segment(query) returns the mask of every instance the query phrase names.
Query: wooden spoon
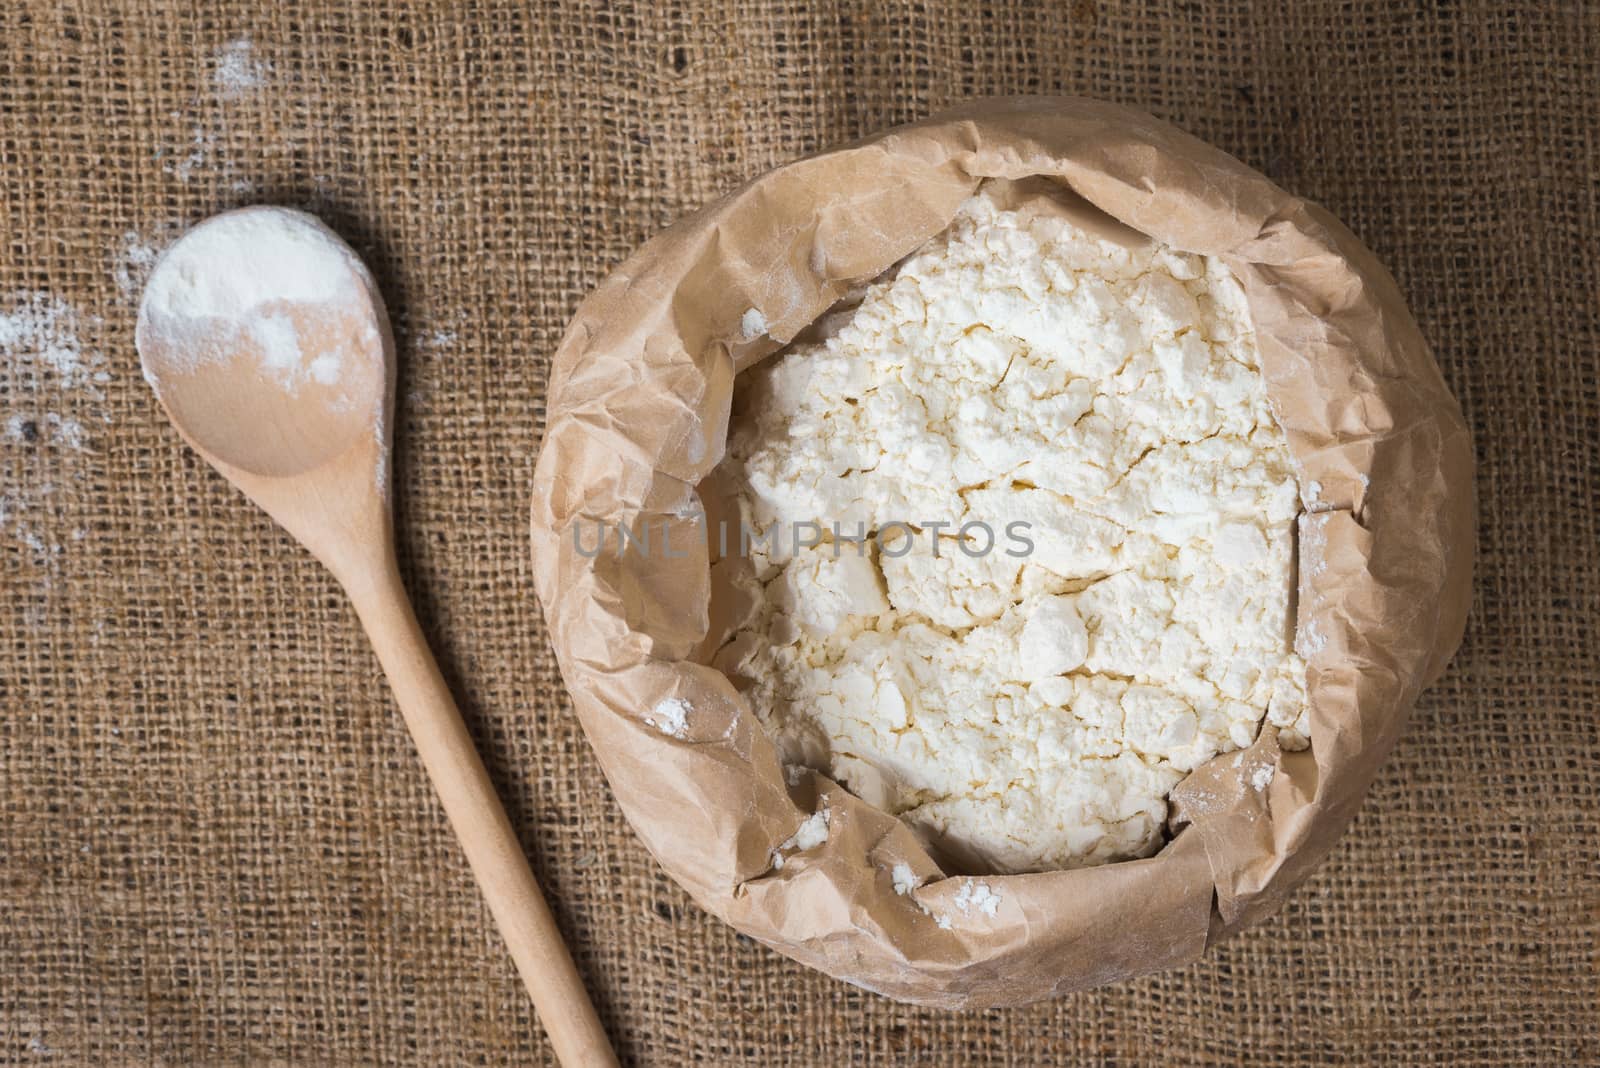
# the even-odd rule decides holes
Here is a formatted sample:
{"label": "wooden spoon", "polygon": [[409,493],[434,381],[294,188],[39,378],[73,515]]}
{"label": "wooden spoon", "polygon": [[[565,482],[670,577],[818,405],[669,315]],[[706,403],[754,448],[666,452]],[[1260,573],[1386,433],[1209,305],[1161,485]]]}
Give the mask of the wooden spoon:
{"label": "wooden spoon", "polygon": [[618,1063],[530,867],[414,616],[398,571],[388,495],[389,428],[394,388],[393,341],[383,303],[369,272],[354,252],[316,218],[286,209],[257,207],[215,216],[185,234],[159,260],[142,298],[136,340],[145,374],[177,429],[194,449],[322,561],[347,591],[387,674],[408,729],[562,1065],[611,1066]]}

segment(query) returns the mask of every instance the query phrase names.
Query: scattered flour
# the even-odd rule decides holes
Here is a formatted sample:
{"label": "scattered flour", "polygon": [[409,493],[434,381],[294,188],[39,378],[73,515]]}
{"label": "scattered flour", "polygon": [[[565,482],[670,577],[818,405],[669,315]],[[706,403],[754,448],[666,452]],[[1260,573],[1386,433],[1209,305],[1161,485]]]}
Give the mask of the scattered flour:
{"label": "scattered flour", "polygon": [[742,314],[740,326],[742,335],[745,340],[751,340],[765,333],[768,328],[768,324],[761,312],[757,309],[752,307]]}
{"label": "scattered flour", "polygon": [[[187,152],[180,157],[169,160],[164,167],[180,181],[187,183],[197,170],[202,169],[210,158],[215,139],[205,128],[197,125],[193,129]],[[168,154],[158,150],[158,156]]]}
{"label": "scattered flour", "polygon": [[119,291],[125,298],[136,299],[148,279],[150,273],[159,257],[160,249],[159,244],[135,230],[129,230],[123,236],[115,258],[112,273],[114,281]]}
{"label": "scattered flour", "polygon": [[904,862],[898,862],[893,867],[891,876],[895,892],[900,895],[907,895],[921,884],[921,880],[914,872],[910,865]]}
{"label": "scattered flour", "polygon": [[668,697],[656,704],[650,716],[644,720],[647,724],[672,737],[682,739],[686,737],[688,728],[688,717],[693,708],[688,701],[675,697]]}
{"label": "scattered flour", "polygon": [[[189,113],[203,115],[202,119],[193,124],[189,141],[177,150],[167,148],[157,149],[157,159],[166,158],[165,169],[180,181],[186,183],[199,172],[211,171],[226,179],[229,187],[237,192],[248,192],[252,187],[250,181],[234,178],[231,160],[217,160],[217,145],[227,137],[229,106],[237,104],[265,86],[271,73],[271,64],[258,56],[254,44],[249,38],[241,37],[230,42],[217,51],[212,58],[212,101],[207,101],[203,95],[193,101],[190,112],[171,112],[173,119],[180,119]],[[223,110],[207,113],[202,110],[207,103],[220,104]]]}
{"label": "scattered flour", "polygon": [[970,913],[975,909],[984,915],[991,917],[995,917],[1002,899],[986,882],[969,879],[964,882],[954,898],[954,903],[964,913]]}
{"label": "scattered flour", "polygon": [[21,291],[0,302],[0,356],[5,358],[4,375],[20,388],[27,384],[23,379],[31,375],[35,389],[48,383],[62,389],[86,388],[97,399],[102,399],[97,387],[109,381],[102,354],[84,344],[79,337],[80,329],[100,323],[97,319],[83,317],[69,304],[43,291]]}
{"label": "scattered flour", "polygon": [[1264,764],[1252,771],[1249,780],[1251,787],[1258,792],[1265,791],[1275,777],[1276,769],[1273,764]]}
{"label": "scattered flour", "polygon": [[104,399],[103,386],[111,379],[102,354],[80,338],[80,332],[100,326],[97,318],[82,316],[67,302],[42,291],[23,291],[0,299],[0,395],[7,396],[11,409],[3,425],[3,439],[20,446],[55,447],[78,451],[86,450],[90,439],[83,420],[96,415],[102,423],[109,418],[97,407]]}
{"label": "scattered flour", "polygon": [[239,38],[226,45],[216,53],[213,63],[213,83],[218,92],[225,98],[236,98],[264,85],[271,71],[271,65],[265,61],[257,58],[253,42],[248,38]]}
{"label": "scattered flour", "polygon": [[1309,661],[1318,656],[1327,646],[1327,635],[1322,631],[1320,622],[1313,618],[1305,621],[1300,625],[1296,637],[1296,651],[1304,659]]}
{"label": "scattered flour", "polygon": [[[968,878],[964,881],[953,899],[953,903],[963,915],[970,915],[975,910],[983,916],[996,917],[1002,898],[988,883]],[[935,912],[926,905],[918,901],[918,907],[925,913],[933,918],[940,929],[948,930],[953,927],[953,919],[949,914]],[[896,891],[908,894],[910,887],[902,891],[899,880],[899,865],[896,871]]]}
{"label": "scattered flour", "polygon": [[33,565],[38,569],[39,589],[47,592],[51,585],[50,576],[58,571],[63,548],[51,531],[58,529],[58,524],[48,520],[43,524],[28,521],[29,514],[38,514],[41,510],[55,512],[46,501],[54,492],[54,483],[43,483],[25,497],[0,496],[0,532],[8,532],[13,540],[27,551]]}
{"label": "scattered flour", "polygon": [[803,821],[795,833],[779,845],[772,855],[771,867],[776,870],[783,868],[785,861],[783,854],[789,851],[804,852],[821,845],[828,840],[831,812],[823,807]]}
{"label": "scattered flour", "polygon": [[1314,511],[1301,516],[1299,526],[1299,540],[1302,561],[1309,561],[1309,574],[1314,575],[1325,573],[1327,566],[1327,529],[1333,513],[1322,511]]}
{"label": "scattered flour", "polygon": [[[397,341],[403,346],[412,346],[420,353],[431,355],[443,354],[455,346],[460,340],[460,334],[456,328],[442,326],[422,331],[413,321],[409,309],[402,307],[396,311],[392,321]],[[406,401],[413,408],[425,408],[433,395],[431,390],[420,383],[408,391]],[[458,312],[454,318],[457,323],[465,323],[465,314]]]}
{"label": "scattered flour", "polygon": [[86,435],[83,425],[76,419],[49,412],[41,418],[33,418],[17,413],[7,417],[4,427],[4,436],[11,441],[27,444],[50,442],[80,451],[86,448]]}

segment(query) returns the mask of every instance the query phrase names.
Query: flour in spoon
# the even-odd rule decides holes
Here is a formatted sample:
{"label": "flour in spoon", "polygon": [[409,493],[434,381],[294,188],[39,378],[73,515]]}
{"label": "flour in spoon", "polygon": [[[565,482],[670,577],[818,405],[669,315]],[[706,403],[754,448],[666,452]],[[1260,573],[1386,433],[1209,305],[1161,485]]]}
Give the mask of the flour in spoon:
{"label": "flour in spoon", "polygon": [[364,266],[338,238],[315,218],[294,211],[243,211],[219,216],[192,230],[168,250],[144,294],[142,316],[164,348],[163,365],[187,372],[253,351],[262,376],[292,393],[308,382],[331,386],[343,376],[349,346],[313,346],[304,343],[292,307],[302,324],[325,309],[330,319],[367,298],[363,290]]}

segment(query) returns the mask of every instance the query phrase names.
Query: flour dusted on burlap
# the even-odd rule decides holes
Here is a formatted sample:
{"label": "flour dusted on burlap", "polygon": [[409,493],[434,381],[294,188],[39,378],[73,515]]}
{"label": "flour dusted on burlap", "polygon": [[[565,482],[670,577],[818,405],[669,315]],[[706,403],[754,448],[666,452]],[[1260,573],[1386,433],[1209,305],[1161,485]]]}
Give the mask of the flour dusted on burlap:
{"label": "flour dusted on burlap", "polygon": [[11,393],[38,392],[47,387],[57,390],[81,390],[99,400],[101,387],[110,380],[102,353],[79,340],[84,327],[98,326],[98,320],[84,318],[76,309],[58,297],[44,291],[21,291],[0,295],[0,370],[4,376],[0,381]]}
{"label": "flour dusted on burlap", "polygon": [[247,37],[241,37],[228,43],[215,56],[213,62],[213,81],[216,91],[223,97],[232,98],[241,96],[264,85],[271,71],[270,64],[259,58],[253,42]]}
{"label": "flour dusted on burlap", "polygon": [[[869,289],[847,324],[826,341],[799,347],[745,375],[727,468],[739,487],[746,521],[766,531],[811,521],[845,536],[877,531],[882,541],[754,544],[753,561],[766,597],[724,666],[751,682],[751,700],[788,761],[818,767],[968,865],[999,872],[1072,867],[1152,854],[1162,844],[1170,789],[1211,755],[1251,744],[1265,720],[1286,749],[1307,745],[1303,662],[1293,653],[1290,591],[1298,492],[1285,439],[1270,412],[1243,293],[1223,264],[1122,235],[1113,227],[1026,201],[1013,210],[988,190],[966,202],[949,230]],[[971,521],[997,532],[1023,521],[1031,552],[1002,538],[982,553],[981,536],[956,532]]]}

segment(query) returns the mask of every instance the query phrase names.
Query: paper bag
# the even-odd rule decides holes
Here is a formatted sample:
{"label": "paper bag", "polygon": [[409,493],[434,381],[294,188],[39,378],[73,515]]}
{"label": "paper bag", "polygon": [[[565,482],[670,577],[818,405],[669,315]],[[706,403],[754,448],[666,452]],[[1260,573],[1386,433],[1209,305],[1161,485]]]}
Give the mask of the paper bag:
{"label": "paper bag", "polygon": [[[697,902],[753,938],[846,981],[899,1000],[953,1007],[1014,1005],[1193,961],[1213,942],[1272,912],[1329,852],[1399,735],[1419,692],[1439,674],[1461,639],[1469,598],[1473,535],[1472,447],[1458,409],[1389,274],[1343,225],[1234,159],[1141,112],[1089,100],[1020,98],[980,102],[773,170],[646,242],[582,303],[554,359],[534,494],[532,547],[538,593],[573,703],[621,807],[651,853]],[[1173,791],[1171,840],[1157,856],[1068,872],[948,878],[907,827],[813,771],[789,780],[753,709],[710,661],[717,633],[699,487],[723,457],[735,375],[780,349],[842,299],[942,231],[983,181],[1036,176],[1062,185],[1117,221],[1182,250],[1221,257],[1246,289],[1267,389],[1305,485],[1319,490],[1299,528],[1299,646],[1308,657],[1311,749],[1283,754],[1269,729],[1250,749],[1216,756]],[[619,526],[652,535],[672,552],[594,552],[594,530]],[[827,840],[809,849],[780,848],[825,809]]]}

